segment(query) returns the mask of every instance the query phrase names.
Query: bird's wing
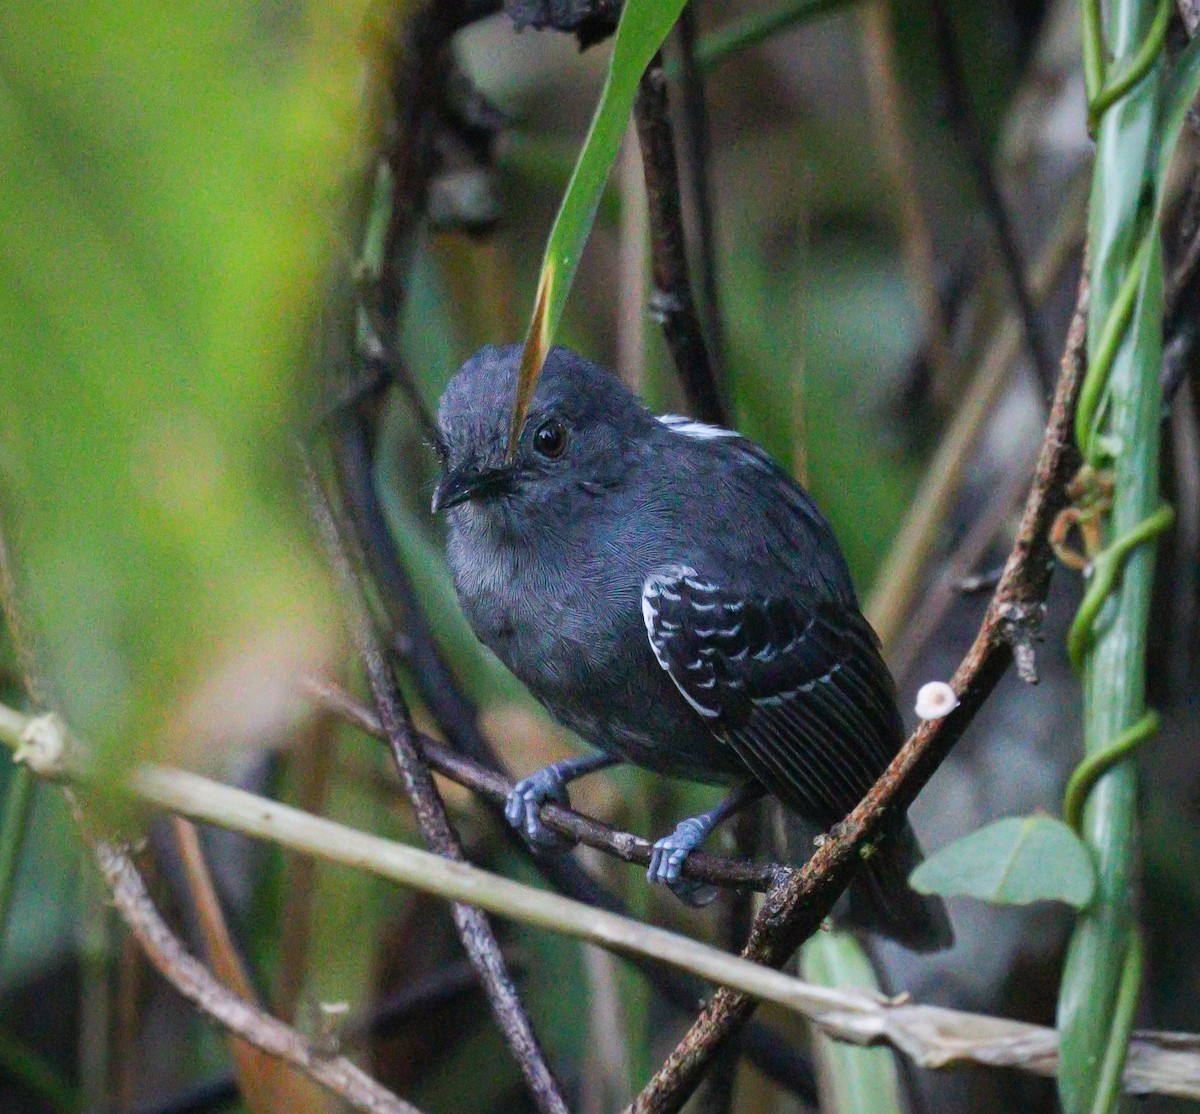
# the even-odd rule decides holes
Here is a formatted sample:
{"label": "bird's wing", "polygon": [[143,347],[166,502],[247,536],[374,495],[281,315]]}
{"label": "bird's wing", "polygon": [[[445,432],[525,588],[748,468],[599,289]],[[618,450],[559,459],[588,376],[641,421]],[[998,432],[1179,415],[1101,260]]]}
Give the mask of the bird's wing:
{"label": "bird's wing", "polygon": [[757,780],[806,818],[827,826],[843,818],[857,804],[895,754],[903,737],[892,680],[881,658],[876,635],[858,613],[837,605],[807,605],[782,597],[749,598],[725,588],[685,566],[669,566],[648,576],[642,592],[643,615],[653,653],[685,699],[719,736],[726,738]]}

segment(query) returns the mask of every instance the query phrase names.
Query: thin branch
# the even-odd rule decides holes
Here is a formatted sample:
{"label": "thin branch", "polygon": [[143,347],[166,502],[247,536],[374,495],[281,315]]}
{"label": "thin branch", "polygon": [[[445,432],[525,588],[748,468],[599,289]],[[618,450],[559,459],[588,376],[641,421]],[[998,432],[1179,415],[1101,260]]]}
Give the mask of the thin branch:
{"label": "thin branch", "polygon": [[651,313],[661,324],[692,414],[703,421],[729,425],[728,413],[696,309],[689,274],[679,189],[679,179],[666,82],[660,58],[655,59],[642,77],[634,107],[634,119],[641,146],[650,218],[652,272],[655,288],[650,305]]}
{"label": "thin branch", "polygon": [[[449,963],[409,983],[399,990],[376,1002],[361,1020],[347,1022],[340,1035],[342,1046],[360,1045],[372,1037],[389,1037],[417,1021],[426,1021],[430,1012],[458,999],[480,993],[479,983],[473,968],[466,959]],[[232,1072],[223,1072],[202,1080],[170,1095],[135,1106],[131,1102],[121,1105],[122,1114],[197,1114],[231,1105],[237,1101],[240,1093],[236,1078]]]}
{"label": "thin branch", "polygon": [[[716,994],[754,995],[802,1015],[835,1038],[861,1044],[889,1043],[923,1066],[934,1068],[960,1062],[1014,1067],[1039,1074],[1054,1074],[1058,1039],[1052,1028],[910,1003],[906,995],[892,1000],[870,992],[813,985],[677,933],[614,915],[463,863],[378,837],[183,770],[145,764],[134,769],[124,787],[159,808],[355,868],[457,902],[468,901],[491,912],[592,943],[616,952],[650,954],[726,988]],[[301,1067],[323,1084],[344,1061],[324,1058],[288,1027],[228,993],[171,935],[146,897],[145,887],[124,851],[97,842],[96,853],[117,905],[152,959],[188,997],[237,1034]],[[1130,1093],[1161,1092],[1200,1098],[1200,1036],[1174,1033],[1138,1033],[1132,1046],[1123,1081]],[[22,739],[27,758],[40,773],[69,780],[86,777],[84,767],[71,767],[64,727],[47,716],[35,721],[0,705],[0,742],[12,746]],[[878,785],[858,812],[878,796],[903,799],[902,779]],[[861,847],[861,827],[854,835],[841,834],[828,841],[838,862],[845,846]],[[791,929],[771,920],[789,896],[785,892],[767,906],[765,932]],[[906,750],[910,770],[923,758],[913,739]],[[1015,572],[1010,587],[1015,590],[1036,571]],[[410,1112],[410,1106],[369,1107]]]}
{"label": "thin branch", "polygon": [[1022,323],[1026,343],[1039,381],[1048,394],[1055,381],[1055,361],[1039,320],[1024,261],[978,120],[973,109],[952,17],[944,0],[929,0],[936,50],[950,124],[967,155],[984,209],[992,226],[1012,295]]}
{"label": "thin branch", "polygon": [[190,955],[160,917],[133,862],[121,847],[87,836],[117,910],[153,964],[178,992],[232,1033],[260,1050],[289,1063],[354,1107],[369,1114],[420,1114],[420,1110],[386,1090],[345,1057],[326,1055],[295,1030],[223,987],[203,965]]}
{"label": "thin branch", "polygon": [[[462,847],[434,781],[417,748],[409,710],[367,616],[361,585],[347,554],[344,539],[351,530],[340,531],[314,473],[308,475],[312,510],[346,598],[352,603],[354,637],[390,750],[425,841],[433,851],[452,861],[464,862]],[[482,911],[470,905],[455,903],[451,911],[458,934],[486,993],[494,1017],[540,1111],[544,1114],[567,1114],[567,1108],[500,951],[498,940]]]}
{"label": "thin branch", "polygon": [[687,192],[692,215],[698,279],[697,283],[701,310],[715,380],[719,384],[725,383],[724,330],[720,312],[717,252],[711,182],[711,134],[704,75],[696,61],[698,0],[691,0],[683,10],[676,28],[680,59],[681,127],[683,170],[682,183]]}
{"label": "thin branch", "polygon": [[[743,956],[773,966],[781,966],[802,940],[816,930],[861,863],[862,850],[884,827],[886,820],[905,811],[968,726],[1013,659],[1013,645],[1029,644],[1040,623],[1053,562],[1048,540],[1053,519],[1066,502],[1065,485],[1078,459],[1073,444],[1074,412],[1082,376],[1084,334],[1078,313],[1068,337],[1055,397],[1018,536],[977,637],[951,681],[961,703],[944,718],[922,723],[868,794],[797,875],[768,895]],[[714,1054],[746,1023],[755,1006],[746,994],[721,988],[632,1106],[637,1114],[678,1110],[701,1080]],[[1085,269],[1076,304],[1086,307],[1089,295]]]}
{"label": "thin branch", "polygon": [[[1008,381],[1021,344],[1022,333],[1019,321],[1008,313],[997,328],[926,471],[901,528],[876,579],[876,587],[864,610],[880,637],[886,652],[894,643],[920,589],[922,575],[952,501],[957,492],[969,458]],[[1074,189],[1064,208],[1064,216],[1039,255],[1033,276],[1035,297],[1043,300],[1065,273],[1083,236],[1086,212],[1081,193],[1077,205]]]}
{"label": "thin branch", "polygon": [[[611,855],[625,862],[643,867],[649,866],[652,844],[642,837],[613,829],[604,823],[548,800],[541,806],[540,817],[548,828],[574,841]],[[511,779],[458,754],[424,734],[416,733],[414,739],[422,757],[432,769],[458,784],[470,789],[493,806],[497,812],[501,811],[514,786]],[[688,856],[682,868],[683,877],[723,887],[736,887],[765,892],[790,873],[791,868],[772,863],[758,863],[711,854],[698,850]],[[337,685],[323,680],[311,679],[305,682],[306,690],[324,707],[371,736],[382,740],[386,738],[378,718]]]}

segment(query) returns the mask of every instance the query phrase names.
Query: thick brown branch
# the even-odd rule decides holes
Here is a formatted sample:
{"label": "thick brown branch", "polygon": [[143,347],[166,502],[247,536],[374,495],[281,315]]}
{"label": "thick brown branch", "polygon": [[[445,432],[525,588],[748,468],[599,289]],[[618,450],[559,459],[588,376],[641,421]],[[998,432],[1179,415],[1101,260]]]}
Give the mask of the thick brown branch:
{"label": "thick brown branch", "polygon": [[94,856],[110,890],[114,905],[154,966],[183,996],[233,1034],[265,1052],[292,1065],[357,1109],[372,1114],[421,1114],[418,1109],[386,1090],[345,1057],[326,1055],[296,1031],[224,987],[198,960],[191,956],[162,920],[150,899],[143,880],[125,850],[103,841],[92,841]]}
{"label": "thick brown branch", "polygon": [[[814,932],[849,882],[867,846],[894,816],[908,807],[964,732],[1013,659],[1013,645],[1027,645],[1042,615],[1053,560],[1048,541],[1051,524],[1065,502],[1065,485],[1077,462],[1072,437],[1072,421],[1083,369],[1084,320],[1088,295],[1085,267],[1050,417],[1018,536],[979,632],[951,681],[961,703],[943,719],[922,723],[871,790],[800,872],[771,892],[757,917],[743,957],[778,968],[802,941]],[[745,1024],[755,1005],[746,995],[722,988],[629,1109],[637,1114],[678,1110],[696,1087],[716,1052]]]}
{"label": "thick brown branch", "polygon": [[652,271],[655,289],[651,299],[651,313],[661,324],[693,416],[709,423],[728,424],[728,413],[720,391],[692,293],[688,267],[674,136],[669,110],[666,79],[660,60],[656,58],[641,79],[634,109],[634,118],[642,152],[649,211]]}

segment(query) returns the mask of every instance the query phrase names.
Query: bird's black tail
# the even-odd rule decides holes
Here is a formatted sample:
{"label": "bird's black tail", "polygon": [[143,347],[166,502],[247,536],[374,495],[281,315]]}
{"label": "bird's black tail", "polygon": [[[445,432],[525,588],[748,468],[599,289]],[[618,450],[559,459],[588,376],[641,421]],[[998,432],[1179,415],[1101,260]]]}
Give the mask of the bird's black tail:
{"label": "bird's black tail", "polygon": [[841,919],[848,925],[883,935],[916,952],[933,952],[949,947],[953,942],[953,933],[944,904],[940,898],[920,895],[908,885],[908,876],[924,860],[922,850],[910,825],[906,821],[903,826],[888,835],[856,876],[849,889],[847,905]]}

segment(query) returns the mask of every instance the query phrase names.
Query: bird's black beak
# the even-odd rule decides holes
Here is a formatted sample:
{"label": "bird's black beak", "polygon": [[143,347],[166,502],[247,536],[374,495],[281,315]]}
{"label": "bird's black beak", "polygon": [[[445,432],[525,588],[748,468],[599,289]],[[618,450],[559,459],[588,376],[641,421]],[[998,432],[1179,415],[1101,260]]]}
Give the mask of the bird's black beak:
{"label": "bird's black beak", "polygon": [[474,498],[498,494],[508,489],[511,481],[511,469],[504,467],[479,468],[471,461],[444,470],[436,486],[432,501],[432,510],[434,514]]}

